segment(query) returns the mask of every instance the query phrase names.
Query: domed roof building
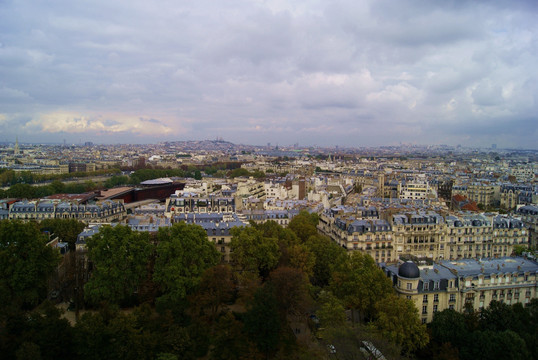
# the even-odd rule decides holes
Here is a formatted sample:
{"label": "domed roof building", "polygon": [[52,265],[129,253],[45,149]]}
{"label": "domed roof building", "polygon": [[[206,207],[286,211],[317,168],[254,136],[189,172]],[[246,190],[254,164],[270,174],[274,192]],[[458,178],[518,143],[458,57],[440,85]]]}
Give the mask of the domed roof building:
{"label": "domed roof building", "polygon": [[398,272],[398,276],[410,279],[420,278],[420,271],[418,267],[415,263],[411,261],[408,261],[399,266]]}

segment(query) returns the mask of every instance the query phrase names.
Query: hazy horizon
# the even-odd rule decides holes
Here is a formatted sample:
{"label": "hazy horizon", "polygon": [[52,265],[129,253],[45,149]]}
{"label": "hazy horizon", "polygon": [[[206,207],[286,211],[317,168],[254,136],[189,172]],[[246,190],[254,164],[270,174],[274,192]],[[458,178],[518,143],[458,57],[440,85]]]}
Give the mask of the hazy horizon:
{"label": "hazy horizon", "polygon": [[537,149],[538,132],[538,68],[538,4],[533,1],[463,2],[393,1],[235,1],[224,3],[163,1],[158,5],[141,1],[95,1],[88,3],[61,1],[44,2],[4,1],[0,6],[0,141],[28,143],[53,143],[140,144],[153,144],[166,141],[210,140],[219,137],[236,144],[317,146],[366,147],[406,144],[426,145],[441,144],[488,148]]}

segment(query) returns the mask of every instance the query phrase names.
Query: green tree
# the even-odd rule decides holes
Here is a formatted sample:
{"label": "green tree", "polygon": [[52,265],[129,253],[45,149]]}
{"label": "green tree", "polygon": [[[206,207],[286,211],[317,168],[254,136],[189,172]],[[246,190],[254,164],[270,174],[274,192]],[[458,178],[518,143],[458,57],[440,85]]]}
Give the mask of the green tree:
{"label": "green tree", "polygon": [[502,331],[506,329],[513,329],[515,324],[516,319],[512,310],[511,306],[501,302],[493,300],[486,309],[483,309],[480,313],[480,326],[483,330]]}
{"label": "green tree", "polygon": [[306,211],[302,211],[292,219],[289,224],[288,228],[293,231],[302,242],[306,242],[309,237],[317,234],[317,226],[319,219],[317,214],[313,213],[311,214]]}
{"label": "green tree", "polygon": [[90,278],[84,288],[86,300],[94,304],[104,301],[113,304],[119,304],[131,299],[138,288],[142,280],[146,278],[148,258],[152,250],[152,246],[149,240],[149,234],[144,232],[134,232],[127,226],[118,225],[114,227],[108,226],[101,227],[100,231],[87,241],[88,257],[93,264],[93,270]]}
{"label": "green tree", "polygon": [[65,190],[65,184],[58,180],[54,180],[50,185],[48,185],[53,193],[56,194],[63,193]]}
{"label": "green tree", "polygon": [[76,358],[88,360],[107,359],[152,359],[166,347],[164,334],[167,329],[167,324],[161,324],[164,329],[157,332],[155,326],[144,328],[141,323],[139,315],[136,311],[132,313],[123,313],[114,308],[103,307],[97,313],[86,313],[76,322],[74,334],[77,354]]}
{"label": "green tree", "polygon": [[516,256],[521,256],[523,252],[525,252],[527,249],[527,247],[523,245],[514,245],[513,247],[513,251]]}
{"label": "green tree", "polygon": [[124,185],[129,183],[129,177],[122,175],[118,175],[120,176],[113,176],[106,181],[104,185],[107,188],[112,188],[116,186]]}
{"label": "green tree", "polygon": [[426,346],[429,340],[425,325],[421,324],[417,310],[412,301],[398,297],[394,294],[388,296],[376,303],[377,317],[374,324],[381,332],[383,336],[402,348],[403,351],[408,354]]}
{"label": "green tree", "polygon": [[208,241],[206,232],[202,227],[181,222],[169,228],[159,230],[157,237],[158,242],[153,279],[161,288],[163,294],[159,300],[160,304],[176,304],[182,302],[198,285],[204,271],[218,264],[221,256],[213,244]]}
{"label": "green tree", "polygon": [[476,331],[472,333],[470,341],[469,354],[460,356],[463,359],[477,359],[481,360],[492,359],[511,359],[520,360],[529,359],[530,355],[523,339],[516,333],[510,330],[498,331],[487,330],[485,331]]}
{"label": "green tree", "polygon": [[332,278],[330,286],[334,294],[344,302],[345,306],[350,308],[359,310],[361,317],[367,319],[373,319],[376,314],[376,309],[374,305],[394,293],[391,282],[377,265],[370,255],[359,252],[352,252],[354,253],[336,266],[332,274]]}
{"label": "green tree", "polygon": [[75,219],[61,219],[46,219],[41,221],[40,226],[41,229],[50,231],[59,237],[60,240],[69,244],[70,250],[75,250],[75,243],[79,234],[83,231],[86,225],[82,222]]}
{"label": "green tree", "polygon": [[328,286],[332,276],[333,268],[339,263],[347,260],[347,255],[346,250],[339,246],[329,238],[319,234],[310,237],[305,244],[314,255],[315,261],[313,268],[313,275],[311,281],[313,285],[324,287]]}
{"label": "green tree", "polygon": [[228,174],[229,177],[232,178],[240,177],[245,176],[243,177],[248,177],[252,175],[247,169],[241,168],[236,168],[238,169],[231,170]]}
{"label": "green tree", "polygon": [[248,352],[248,343],[245,339],[243,331],[243,324],[234,317],[233,313],[229,312],[220,317],[216,325],[216,330],[213,339],[213,349],[209,357],[213,360],[238,360],[244,358],[243,356]]}
{"label": "green tree", "polygon": [[467,329],[464,315],[451,309],[447,309],[435,314],[433,319],[429,326],[432,337],[433,340],[440,344],[448,343],[457,348],[463,348],[467,346],[466,343],[469,338],[469,332]]}
{"label": "green tree", "polygon": [[340,300],[335,297],[331,292],[327,291],[321,291],[318,298],[319,308],[316,313],[322,328],[327,328],[340,327],[345,325],[346,318],[345,309]]}
{"label": "green tree", "polygon": [[221,264],[212,267],[208,269],[202,274],[199,285],[191,299],[192,306],[196,309],[199,314],[202,314],[211,322],[215,320],[220,310],[224,308],[224,304],[232,299],[234,292],[234,285],[232,277],[232,271],[229,265],[225,264]]}
{"label": "green tree", "polygon": [[279,310],[283,319],[286,319],[286,315],[300,315],[305,313],[307,307],[310,302],[310,297],[308,291],[308,280],[304,273],[298,269],[289,267],[280,267],[271,272],[269,279],[269,284],[271,285],[277,300]]}
{"label": "green tree", "polygon": [[278,302],[271,286],[266,285],[258,289],[253,300],[244,316],[244,328],[248,337],[256,346],[260,352],[268,356],[275,353],[280,342],[281,323],[278,308]]}
{"label": "green tree", "polygon": [[296,244],[298,245],[293,245],[287,248],[287,252],[289,260],[289,266],[298,269],[308,276],[313,276],[313,271],[316,261],[315,255],[313,253],[306,244]]}
{"label": "green tree", "polygon": [[19,183],[12,185],[7,191],[8,197],[15,198],[25,198],[30,199],[35,198],[35,189],[32,185],[26,184]]}
{"label": "green tree", "polygon": [[47,290],[47,280],[56,268],[59,262],[59,255],[57,250],[46,245],[47,237],[41,233],[35,223],[23,223],[19,221],[6,221],[0,221],[0,309],[4,309],[7,305],[19,307],[32,307],[38,304],[45,298]]}
{"label": "green tree", "polygon": [[265,237],[261,231],[254,227],[248,226],[249,227],[234,228],[230,231],[233,235],[230,246],[232,251],[231,256],[232,261],[240,271],[252,272],[264,278],[268,276],[270,271],[274,269],[278,263],[280,255],[278,243],[278,239],[273,237]]}

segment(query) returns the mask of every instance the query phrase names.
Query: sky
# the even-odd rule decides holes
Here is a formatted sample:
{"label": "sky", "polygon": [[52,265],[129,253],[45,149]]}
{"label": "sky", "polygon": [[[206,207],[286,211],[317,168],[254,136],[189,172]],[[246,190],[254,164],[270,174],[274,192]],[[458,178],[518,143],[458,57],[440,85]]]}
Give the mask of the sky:
{"label": "sky", "polygon": [[149,143],[220,138],[239,144],[305,145],[353,147],[407,144],[441,144],[486,147],[538,149],[538,1],[522,1],[308,0],[145,1],[140,0],[0,0],[0,141],[40,142]]}

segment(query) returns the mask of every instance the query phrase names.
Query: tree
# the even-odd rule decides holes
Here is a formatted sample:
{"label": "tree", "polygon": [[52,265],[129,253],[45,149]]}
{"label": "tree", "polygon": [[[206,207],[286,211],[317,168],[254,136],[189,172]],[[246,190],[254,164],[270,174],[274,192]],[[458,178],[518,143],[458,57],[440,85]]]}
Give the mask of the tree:
{"label": "tree", "polygon": [[249,227],[233,228],[231,232],[233,236],[230,245],[232,251],[231,256],[232,261],[239,271],[248,272],[252,272],[260,276],[265,279],[269,274],[269,272],[275,268],[279,261],[280,253],[277,239],[273,237],[265,237],[261,231],[254,227],[248,226]]}
{"label": "tree", "polygon": [[66,359],[74,357],[73,336],[73,329],[67,320],[61,317],[61,311],[48,301],[45,301],[41,306],[27,316],[27,328],[24,334],[28,341],[32,341],[39,346],[42,359]]}
{"label": "tree", "polygon": [[287,249],[289,266],[298,269],[308,276],[312,276],[314,267],[316,262],[315,256],[308,247],[307,245],[303,244],[299,244],[297,245],[292,245]]}
{"label": "tree", "polygon": [[23,223],[19,221],[0,221],[0,309],[7,305],[19,307],[32,307],[38,304],[45,298],[47,291],[47,280],[56,268],[60,258],[57,250],[46,245],[47,237],[41,233],[35,223]]}
{"label": "tree", "polygon": [[146,277],[148,258],[152,250],[152,246],[149,240],[149,234],[144,232],[134,232],[127,226],[118,225],[114,227],[108,226],[101,227],[99,232],[87,241],[88,257],[93,264],[94,269],[88,282],[84,288],[86,298],[90,303],[96,304],[102,301],[114,304],[120,304],[132,298],[139,286],[142,280]]}
{"label": "tree", "polygon": [[421,324],[417,309],[411,301],[406,299],[401,298],[393,294],[376,303],[377,317],[374,323],[376,327],[380,330],[383,336],[402,348],[405,353],[411,353],[425,346],[429,340],[425,325]]}
{"label": "tree", "polygon": [[230,311],[219,318],[217,325],[213,341],[213,349],[209,357],[213,360],[238,360],[242,358],[242,355],[247,353],[248,349],[248,342],[244,341],[243,324],[235,318],[235,317]]}
{"label": "tree", "polygon": [[216,265],[206,270],[202,275],[197,289],[191,299],[191,303],[198,313],[203,313],[210,322],[216,319],[219,310],[223,308],[223,304],[231,300],[234,292],[234,285],[232,279],[232,272],[229,265]]}
{"label": "tree", "polygon": [[305,313],[310,299],[308,292],[308,280],[303,272],[298,269],[289,267],[280,267],[271,272],[269,279],[269,283],[272,287],[275,295],[282,318],[285,319],[287,315],[300,315]]}
{"label": "tree", "polygon": [[359,252],[352,252],[354,253],[336,266],[332,274],[332,278],[330,286],[334,294],[344,302],[345,306],[350,308],[359,310],[361,317],[368,319],[373,319],[376,314],[376,309],[374,305],[394,293],[391,282],[377,265],[370,255]]}
{"label": "tree", "polygon": [[272,288],[266,285],[258,289],[253,300],[244,316],[244,327],[248,337],[256,346],[259,351],[267,356],[276,352],[280,341],[280,333],[281,327],[280,318],[278,310],[278,303]]}
{"label": "tree", "polygon": [[305,244],[314,256],[315,261],[312,272],[313,274],[311,281],[313,285],[324,287],[328,285],[332,277],[333,268],[339,263],[347,259],[347,252],[327,237],[319,234],[315,235],[310,237]]}
{"label": "tree", "polygon": [[302,211],[292,219],[287,227],[291,230],[297,235],[302,242],[306,242],[309,237],[317,234],[317,226],[319,219],[317,214],[313,213],[311,214],[306,211]]}
{"label": "tree", "polygon": [[480,313],[480,318],[479,320],[481,329],[486,330],[498,331],[502,331],[506,329],[513,329],[515,320],[513,312],[511,306],[501,302],[493,300],[486,309],[483,309]]}
{"label": "tree", "polygon": [[316,313],[317,316],[321,325],[321,327],[326,328],[340,327],[345,325],[346,318],[345,309],[340,300],[337,299],[331,292],[327,291],[321,291],[319,295],[318,302],[320,306]]}
{"label": "tree", "polygon": [[35,198],[35,189],[32,185],[26,184],[19,183],[12,185],[7,191],[8,197],[17,198],[29,198],[27,199]]}
{"label": "tree", "polygon": [[457,348],[462,348],[466,346],[466,343],[469,337],[469,332],[467,329],[464,315],[451,309],[447,309],[435,314],[433,319],[429,326],[433,340],[439,343],[439,344],[448,343]]}
{"label": "tree", "polygon": [[527,249],[527,247],[523,245],[514,245],[513,247],[513,251],[516,256],[521,256],[523,252],[525,252]]}
{"label": "tree", "polygon": [[121,313],[113,308],[103,307],[99,312],[83,314],[76,324],[74,330],[74,336],[77,354],[76,358],[81,359],[134,359],[153,359],[165,346],[163,332],[157,332],[153,329],[146,329],[142,327],[138,314],[134,313]]}
{"label": "tree", "polygon": [[129,177],[123,175],[119,175],[117,176],[113,176],[106,181],[104,185],[107,188],[112,188],[116,186],[128,184],[129,182]]}
{"label": "tree", "polygon": [[40,222],[40,228],[43,230],[49,230],[53,233],[58,236],[60,240],[69,244],[70,250],[75,250],[75,244],[79,234],[83,231],[86,226],[84,223],[79,221],[75,219],[61,219],[46,219]]}
{"label": "tree", "polygon": [[529,359],[529,353],[525,343],[521,337],[516,333],[510,330],[500,331],[495,331],[488,330],[484,331],[477,331],[473,332],[470,341],[469,351],[468,355],[461,356],[462,359],[515,359],[520,360]]}
{"label": "tree", "polygon": [[251,175],[251,174],[247,169],[241,168],[236,168],[238,169],[231,170],[228,174],[229,177],[232,178],[244,176],[247,177]]}
{"label": "tree", "polygon": [[208,241],[206,232],[201,226],[188,224],[181,222],[165,229],[161,228],[157,235],[158,244],[156,254],[153,279],[161,288],[163,294],[159,300],[161,304],[167,303],[172,304],[182,302],[196,287],[200,281],[201,276],[205,270],[216,265],[220,259],[220,253],[216,250],[214,245]]}

